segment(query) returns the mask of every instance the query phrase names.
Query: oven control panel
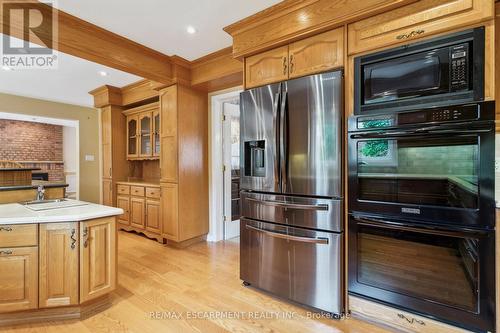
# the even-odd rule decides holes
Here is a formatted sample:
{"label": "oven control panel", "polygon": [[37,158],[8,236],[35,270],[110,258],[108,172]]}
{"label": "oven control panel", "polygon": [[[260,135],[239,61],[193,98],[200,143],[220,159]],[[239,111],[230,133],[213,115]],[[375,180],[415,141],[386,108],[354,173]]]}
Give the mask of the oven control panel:
{"label": "oven control panel", "polygon": [[468,89],[468,57],[469,49],[468,51],[469,44],[461,44],[456,46],[451,47],[451,62],[450,66],[451,74],[450,72],[451,90],[456,91],[464,89]]}
{"label": "oven control panel", "polygon": [[430,114],[430,121],[447,121],[466,120],[470,120],[477,119],[478,115],[477,108],[471,105],[471,108],[445,108],[434,111]]}

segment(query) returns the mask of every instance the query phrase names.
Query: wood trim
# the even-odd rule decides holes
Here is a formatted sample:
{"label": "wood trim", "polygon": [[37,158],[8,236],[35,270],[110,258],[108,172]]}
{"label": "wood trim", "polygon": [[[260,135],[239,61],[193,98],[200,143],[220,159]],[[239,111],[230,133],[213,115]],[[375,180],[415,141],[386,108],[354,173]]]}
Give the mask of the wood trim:
{"label": "wood trim", "polygon": [[113,105],[122,106],[122,94],[121,89],[113,86],[108,85],[104,85],[89,92],[89,94],[94,95],[94,107],[99,108],[109,105]]}
{"label": "wood trim", "polygon": [[154,102],[152,103],[151,103],[143,105],[133,108],[125,110],[122,113],[127,116],[144,112],[159,110],[159,102]]}
{"label": "wood trim", "polygon": [[243,72],[243,63],[240,61],[232,57],[232,48],[230,47],[215,52],[191,62],[191,86],[200,87],[205,90],[212,91],[227,88],[227,86],[237,86],[242,84]]}
{"label": "wood trim", "polygon": [[[53,36],[47,32],[42,39],[55,42],[53,47],[62,52],[126,72],[161,82],[168,81],[172,78],[172,65],[170,57],[152,49],[92,24],[62,11],[56,10],[58,30],[58,36],[52,40]],[[22,22],[12,21],[13,25],[8,28],[8,24],[0,16],[0,25],[2,32],[24,40],[24,34],[22,28]],[[52,18],[51,8],[45,4],[34,1],[29,1],[30,6],[35,6],[43,13]]]}
{"label": "wood trim", "polygon": [[295,41],[363,18],[381,13],[417,1],[415,0],[369,0],[333,1],[329,0],[303,1],[289,0],[274,6],[229,26],[223,29],[233,37],[233,57],[238,58],[251,55]]}
{"label": "wood trim", "polygon": [[149,99],[158,98],[158,91],[153,89],[151,80],[145,79],[138,81],[128,85],[121,88],[122,100],[122,106],[129,106],[133,104],[139,103]]}

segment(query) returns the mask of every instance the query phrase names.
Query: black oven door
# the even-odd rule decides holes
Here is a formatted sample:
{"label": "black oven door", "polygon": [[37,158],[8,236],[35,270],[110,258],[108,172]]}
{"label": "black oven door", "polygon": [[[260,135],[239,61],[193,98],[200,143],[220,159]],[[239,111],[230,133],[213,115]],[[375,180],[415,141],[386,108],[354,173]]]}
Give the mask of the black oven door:
{"label": "black oven door", "polygon": [[439,224],[458,225],[481,228],[494,228],[494,134],[493,125],[488,125],[449,128],[442,126],[401,130],[376,131],[349,134],[349,210],[351,211]]}
{"label": "black oven door", "polygon": [[349,293],[355,295],[376,300],[425,316],[431,317],[476,331],[494,331],[495,307],[495,290],[494,231],[455,231],[429,226],[415,225],[352,215],[349,222]]}

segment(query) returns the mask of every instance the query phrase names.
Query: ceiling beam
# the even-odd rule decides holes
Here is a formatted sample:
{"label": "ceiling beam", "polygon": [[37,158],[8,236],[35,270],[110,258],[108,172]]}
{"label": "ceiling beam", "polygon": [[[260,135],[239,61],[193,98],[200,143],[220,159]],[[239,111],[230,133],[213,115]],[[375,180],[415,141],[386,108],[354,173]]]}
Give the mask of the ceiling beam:
{"label": "ceiling beam", "polygon": [[[57,9],[58,36],[54,42],[54,48],[59,51],[68,54],[126,72],[134,74],[144,78],[167,83],[171,81],[173,73],[171,57],[154,50],[85,21]],[[0,32],[21,39],[25,39],[22,27],[22,22],[11,19],[11,23],[2,21],[4,17],[0,16]],[[51,6],[38,2],[26,1],[30,8],[34,6],[43,13],[45,17],[50,17]],[[44,30],[42,40],[52,40],[52,33]],[[0,0],[1,5],[6,0]]]}

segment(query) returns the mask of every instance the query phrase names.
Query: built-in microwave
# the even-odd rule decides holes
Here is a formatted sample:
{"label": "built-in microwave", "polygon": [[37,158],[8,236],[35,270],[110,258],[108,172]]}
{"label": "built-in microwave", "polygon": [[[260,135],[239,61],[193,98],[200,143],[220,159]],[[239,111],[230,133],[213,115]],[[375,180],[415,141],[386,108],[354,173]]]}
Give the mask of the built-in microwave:
{"label": "built-in microwave", "polygon": [[399,111],[417,106],[422,107],[447,105],[480,101],[484,99],[484,47],[485,41],[484,26],[468,30],[372,54],[356,57],[354,61],[354,96],[355,100],[354,113],[358,115],[383,111]]}

